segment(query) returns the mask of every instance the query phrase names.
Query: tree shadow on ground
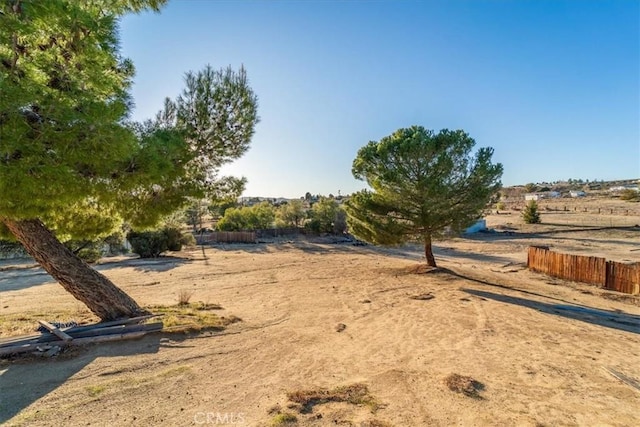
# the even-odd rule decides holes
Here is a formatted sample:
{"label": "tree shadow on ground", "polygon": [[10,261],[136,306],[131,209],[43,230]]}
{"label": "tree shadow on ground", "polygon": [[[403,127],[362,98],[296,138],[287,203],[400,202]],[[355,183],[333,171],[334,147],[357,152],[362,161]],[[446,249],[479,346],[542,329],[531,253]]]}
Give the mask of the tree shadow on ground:
{"label": "tree shadow on ground", "polygon": [[488,286],[504,290],[518,292],[524,294],[556,301],[560,303],[588,308],[587,306],[583,306],[563,299],[515,287],[491,282],[473,277],[445,268],[439,268],[432,273],[439,274],[448,274],[456,277],[462,279],[486,286]]}
{"label": "tree shadow on ground", "polygon": [[162,335],[158,333],[151,333],[139,339],[90,345],[76,348],[71,348],[70,353],[64,353],[54,358],[40,358],[36,356],[22,357],[12,360],[0,360],[0,425],[8,421],[30,405],[53,391],[98,358],[105,358],[157,353],[160,347],[164,345],[161,341]]}
{"label": "tree shadow on ground", "polygon": [[360,244],[355,246],[353,241],[345,241],[337,239],[333,240],[329,239],[306,239],[292,238],[291,240],[283,239],[281,240],[251,244],[240,243],[236,244],[216,244],[207,247],[218,251],[231,252],[241,251],[243,252],[261,254],[272,253],[282,251],[298,250],[302,252],[311,254],[350,253],[358,251],[363,251],[373,253],[381,253],[379,248],[375,246],[365,245]]}
{"label": "tree shadow on ground", "polygon": [[158,272],[164,272],[191,262],[192,260],[188,258],[169,256],[161,256],[157,258],[132,258],[123,260],[111,261],[113,262],[108,261],[95,266],[94,268],[99,271],[108,270],[115,268],[129,267],[133,267],[135,270],[143,272],[149,272],[153,271]]}
{"label": "tree shadow on ground", "polygon": [[451,260],[452,258],[483,262],[501,264],[508,264],[514,262],[514,258],[486,254],[475,252],[469,252],[451,248],[440,248],[434,247],[434,255],[446,260]]}
{"label": "tree shadow on ground", "polygon": [[54,279],[40,267],[26,267],[2,271],[2,274],[0,278],[0,293],[4,291],[12,291],[19,290],[48,283],[56,283],[55,279]]}
{"label": "tree shadow on ground", "polygon": [[[300,239],[285,241],[276,241],[267,243],[247,244],[233,244],[208,246],[213,249],[232,252],[239,251],[258,254],[297,250],[306,254],[369,254],[386,256],[419,262],[424,259],[424,249],[421,245],[410,243],[395,247],[387,247],[360,243],[336,237],[337,238]],[[450,260],[456,258],[464,260],[502,264],[513,263],[514,258],[479,253],[434,245],[433,252],[436,257]]]}
{"label": "tree shadow on ground", "polygon": [[[37,286],[50,283],[57,283],[57,281],[52,277],[41,267],[37,265],[17,265],[14,267],[6,267],[1,271],[0,282],[0,292],[22,290],[33,286]],[[108,260],[103,263],[92,267],[98,271],[106,271],[117,268],[132,267],[137,271],[144,272],[162,272],[170,270],[193,261],[192,259],[170,256],[148,259],[136,258],[112,260]]]}
{"label": "tree shadow on ground", "polygon": [[638,334],[640,334],[640,316],[614,311],[598,309],[582,306],[570,304],[557,304],[547,303],[530,299],[512,296],[474,289],[462,288],[461,290],[469,294],[483,298],[521,306],[537,310],[546,313],[610,328]]}
{"label": "tree shadow on ground", "polygon": [[[461,237],[465,240],[483,242],[501,241],[506,240],[512,241],[538,239],[556,239],[583,242],[591,242],[600,244],[605,243],[619,245],[637,246],[637,242],[618,239],[595,239],[571,236],[572,233],[579,233],[586,232],[593,233],[617,231],[632,233],[636,233],[640,238],[640,227],[585,227],[577,228],[572,225],[570,229],[529,232],[513,231],[493,231],[470,234],[466,234]],[[545,225],[562,226],[561,224],[543,224]]]}
{"label": "tree shadow on ground", "polygon": [[236,252],[238,251],[250,253],[268,253],[270,252],[269,248],[274,244],[272,243],[266,243],[262,242],[260,243],[217,243],[205,244],[204,247],[208,249],[214,249],[219,251],[228,252]]}

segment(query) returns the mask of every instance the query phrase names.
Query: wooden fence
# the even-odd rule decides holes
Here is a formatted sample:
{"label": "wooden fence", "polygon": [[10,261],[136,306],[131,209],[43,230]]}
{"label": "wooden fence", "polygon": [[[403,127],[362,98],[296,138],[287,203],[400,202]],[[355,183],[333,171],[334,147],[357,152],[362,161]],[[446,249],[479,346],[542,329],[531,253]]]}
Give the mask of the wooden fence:
{"label": "wooden fence", "polygon": [[610,261],[608,261],[606,265],[606,275],[605,288],[614,290],[630,294],[640,294],[640,264],[627,264]]}
{"label": "wooden fence", "polygon": [[640,293],[640,263],[628,264],[608,261],[604,258],[565,254],[551,251],[546,247],[539,247],[531,246],[528,251],[527,267],[531,270],[539,272],[563,279],[593,284],[612,290],[632,294]]}
{"label": "wooden fence", "polygon": [[256,233],[253,231],[235,231],[231,232],[223,231],[216,231],[198,235],[197,238],[198,244],[209,243],[256,243]]}
{"label": "wooden fence", "polygon": [[289,227],[287,228],[278,228],[262,229],[256,230],[256,235],[260,238],[288,236],[292,236],[304,234],[308,234],[306,229],[299,227]]}

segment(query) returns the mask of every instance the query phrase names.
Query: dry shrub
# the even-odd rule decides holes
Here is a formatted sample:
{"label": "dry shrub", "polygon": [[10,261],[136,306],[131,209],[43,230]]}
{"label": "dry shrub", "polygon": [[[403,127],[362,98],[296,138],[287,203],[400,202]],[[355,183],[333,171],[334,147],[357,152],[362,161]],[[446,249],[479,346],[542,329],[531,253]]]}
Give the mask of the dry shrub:
{"label": "dry shrub", "polygon": [[279,413],[272,418],[271,422],[271,426],[275,427],[284,426],[297,425],[297,418],[294,414],[287,412],[282,412],[284,413]]}
{"label": "dry shrub", "polygon": [[190,300],[193,295],[193,291],[185,290],[184,289],[179,291],[178,296],[178,305],[182,306],[189,305]]}
{"label": "dry shrub", "polygon": [[322,389],[294,391],[287,394],[287,398],[292,402],[299,404],[301,408],[300,412],[306,413],[311,412],[313,406],[331,402],[344,402],[356,405],[366,405],[370,407],[372,411],[378,410],[378,405],[374,398],[369,393],[367,386],[363,384],[355,384],[347,386],[339,387],[332,390]]}
{"label": "dry shrub", "polygon": [[463,394],[470,397],[478,398],[480,397],[478,393],[484,389],[484,385],[471,377],[459,375],[454,373],[446,377],[444,381],[448,388],[452,391]]}

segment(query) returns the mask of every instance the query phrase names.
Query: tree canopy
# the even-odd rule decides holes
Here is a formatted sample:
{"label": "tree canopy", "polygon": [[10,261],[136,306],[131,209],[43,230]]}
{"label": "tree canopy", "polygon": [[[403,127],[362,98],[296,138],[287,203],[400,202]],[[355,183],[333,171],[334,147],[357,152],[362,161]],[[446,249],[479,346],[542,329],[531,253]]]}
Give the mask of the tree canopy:
{"label": "tree canopy", "polygon": [[302,225],[305,217],[305,209],[302,200],[293,199],[279,207],[276,214],[279,226],[284,227],[298,227]]}
{"label": "tree canopy", "polygon": [[275,208],[268,202],[265,201],[250,207],[241,207],[237,208],[233,207],[226,209],[225,213],[217,225],[218,229],[224,231],[231,231],[252,230],[272,228],[276,215]]}
{"label": "tree canopy", "polygon": [[432,238],[442,235],[445,230],[460,231],[479,217],[492,196],[501,186],[502,165],[491,163],[493,148],[481,148],[472,154],[475,142],[468,134],[461,130],[452,131],[445,129],[437,133],[419,126],[408,128],[400,129],[379,141],[371,141],[359,150],[353,163],[352,172],[355,177],[366,182],[371,189],[355,193],[346,204],[349,228],[354,235],[368,242],[385,245],[396,245],[411,240],[421,240],[425,246],[425,255],[429,265],[436,266],[431,247]]}
{"label": "tree canopy", "polygon": [[186,202],[189,197],[199,197],[206,193],[242,192],[244,181],[231,178],[219,179],[217,171],[221,165],[239,157],[247,150],[257,120],[257,99],[249,87],[245,70],[215,70],[208,66],[198,72],[187,72],[184,91],[174,100],[168,100],[156,118],[140,124],[127,121],[133,104],[129,94],[134,73],[133,63],[119,54],[118,18],[124,13],[159,7],[164,1],[115,1],[107,3],[100,1],[21,1],[5,2],[0,18],[0,157],[0,216],[17,220],[37,217],[58,233],[81,237],[110,232],[122,218],[135,225],[147,226]]}
{"label": "tree canopy", "polygon": [[107,235],[124,220],[135,226],[149,226],[194,198],[199,199],[206,195],[220,199],[241,194],[245,179],[218,176],[219,167],[241,156],[248,149],[257,121],[257,97],[249,86],[244,68],[216,70],[209,66],[185,75],[185,90],[174,100],[168,99],[156,117],[143,123],[132,123],[129,118],[133,103],[130,96],[134,67],[119,51],[118,20],[127,13],[159,8],[165,0],[7,0],[0,4],[0,176],[0,235],[13,235],[38,262],[71,293],[84,302],[102,319],[140,314],[140,307],[105,277],[92,270],[59,243],[61,237],[81,239]]}
{"label": "tree canopy", "polygon": [[346,215],[344,211],[337,202],[333,199],[325,197],[320,197],[318,201],[314,203],[308,212],[309,220],[305,226],[312,231],[318,233],[328,233],[339,234],[345,231],[346,227]]}

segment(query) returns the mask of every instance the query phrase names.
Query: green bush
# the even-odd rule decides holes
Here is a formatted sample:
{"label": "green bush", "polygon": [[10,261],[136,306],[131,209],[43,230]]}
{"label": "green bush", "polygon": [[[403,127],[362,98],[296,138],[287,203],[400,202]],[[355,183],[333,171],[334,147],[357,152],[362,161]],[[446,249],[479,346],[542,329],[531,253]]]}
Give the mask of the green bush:
{"label": "green bush", "polygon": [[183,234],[179,229],[175,228],[165,228],[161,231],[166,234],[167,240],[167,246],[168,250],[173,251],[180,251],[182,248],[183,242],[182,244]]}
{"label": "green bush", "polygon": [[190,233],[183,234],[179,229],[171,227],[167,227],[161,230],[142,232],[131,232],[126,236],[132,247],[132,252],[136,253],[142,258],[152,258],[159,257],[162,252],[169,251],[178,251],[182,250],[183,245],[187,246],[191,246],[195,245],[195,237]]}
{"label": "green bush", "polygon": [[226,209],[223,217],[218,221],[217,226],[218,230],[225,231],[254,230],[272,228],[275,218],[275,208],[267,202],[263,202],[250,207],[230,208]]}
{"label": "green bush", "polygon": [[311,219],[305,223],[305,228],[315,234],[320,234],[323,228],[323,225],[319,219],[317,218],[313,218]]}
{"label": "green bush", "polygon": [[103,240],[97,240],[93,241],[87,240],[69,240],[63,243],[65,247],[66,247],[77,256],[87,263],[95,263],[101,258],[103,254],[102,252]]}
{"label": "green bush", "polygon": [[164,231],[158,231],[136,232],[133,231],[128,233],[127,237],[132,247],[132,252],[136,253],[142,258],[155,258],[160,256],[160,254],[168,250],[169,239],[167,235]]}
{"label": "green bush", "polygon": [[102,257],[102,253],[99,249],[95,248],[85,248],[80,250],[77,254],[77,256],[86,262],[91,264],[97,262]]}
{"label": "green bush", "polygon": [[118,230],[104,239],[104,243],[108,245],[108,255],[114,255],[124,254],[129,251],[126,245],[126,233],[122,230]]}
{"label": "green bush", "polygon": [[537,224],[541,222],[540,215],[538,211],[538,207],[537,202],[531,199],[525,207],[522,213],[523,218],[526,224]]}
{"label": "green bush", "polygon": [[181,242],[183,246],[195,246],[196,244],[196,239],[192,233],[184,233],[181,238]]}
{"label": "green bush", "polygon": [[309,220],[305,223],[305,228],[312,232],[317,234],[324,233],[340,234],[346,231],[347,226],[346,221],[346,214],[335,200],[322,197],[318,202],[314,203],[312,207],[307,213]]}

